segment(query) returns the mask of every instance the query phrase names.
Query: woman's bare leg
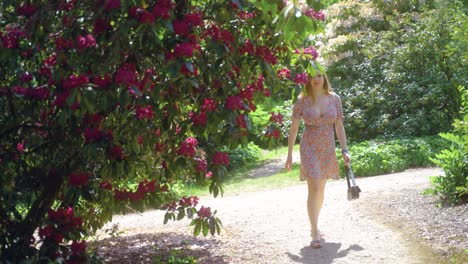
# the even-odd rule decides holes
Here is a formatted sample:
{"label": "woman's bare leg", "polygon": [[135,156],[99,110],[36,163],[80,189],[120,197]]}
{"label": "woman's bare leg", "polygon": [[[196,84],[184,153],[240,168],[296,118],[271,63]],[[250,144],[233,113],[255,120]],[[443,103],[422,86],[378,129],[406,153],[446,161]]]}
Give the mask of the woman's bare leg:
{"label": "woman's bare leg", "polygon": [[308,177],[307,181],[308,185],[308,191],[307,208],[310,222],[311,226],[311,234],[313,240],[319,238],[318,229],[318,222],[320,211],[323,205],[325,185],[327,180],[325,179]]}

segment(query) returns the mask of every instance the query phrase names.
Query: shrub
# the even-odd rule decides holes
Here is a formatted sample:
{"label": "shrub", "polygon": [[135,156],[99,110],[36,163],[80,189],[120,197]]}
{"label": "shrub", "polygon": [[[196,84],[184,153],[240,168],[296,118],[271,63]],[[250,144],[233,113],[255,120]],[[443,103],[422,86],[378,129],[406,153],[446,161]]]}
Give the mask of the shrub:
{"label": "shrub", "polygon": [[[447,146],[443,140],[438,137],[430,136],[431,137],[413,138],[400,138],[382,141],[376,140],[367,141],[355,144],[350,144],[349,152],[351,156],[353,169],[356,176],[371,176],[397,172],[414,167],[422,167],[433,166],[434,164],[430,159],[431,156]],[[336,153],[339,158],[341,176],[344,175],[344,165],[342,160],[340,151],[337,149]]]}
{"label": "shrub", "polygon": [[444,176],[436,176],[431,178],[433,188],[432,190],[434,194],[439,194],[443,201],[453,204],[464,202],[468,196],[468,91],[466,88],[460,87],[462,106],[461,113],[463,118],[454,120],[454,130],[450,133],[441,133],[440,136],[451,143],[450,147],[441,151],[431,160],[443,169],[445,174]]}

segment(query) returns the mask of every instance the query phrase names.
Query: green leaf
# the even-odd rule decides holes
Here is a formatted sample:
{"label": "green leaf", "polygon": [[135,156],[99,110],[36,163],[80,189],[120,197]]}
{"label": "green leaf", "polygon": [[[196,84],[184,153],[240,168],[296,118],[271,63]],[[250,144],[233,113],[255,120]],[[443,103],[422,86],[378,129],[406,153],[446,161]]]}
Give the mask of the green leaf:
{"label": "green leaf", "polygon": [[202,226],[202,230],[203,236],[207,236],[209,231],[209,227],[208,223],[204,222],[201,223],[203,223]]}
{"label": "green leaf", "polygon": [[202,224],[200,221],[198,221],[195,226],[194,231],[194,236],[198,236],[199,235],[201,230]]}

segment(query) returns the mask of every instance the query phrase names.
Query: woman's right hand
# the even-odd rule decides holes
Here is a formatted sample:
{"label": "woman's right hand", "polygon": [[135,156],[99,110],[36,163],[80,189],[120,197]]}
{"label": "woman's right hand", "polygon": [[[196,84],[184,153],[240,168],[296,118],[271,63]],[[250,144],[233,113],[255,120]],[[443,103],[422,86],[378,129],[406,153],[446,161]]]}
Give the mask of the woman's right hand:
{"label": "woman's right hand", "polygon": [[292,156],[290,155],[289,154],[286,160],[285,167],[285,168],[287,171],[291,171],[292,165]]}

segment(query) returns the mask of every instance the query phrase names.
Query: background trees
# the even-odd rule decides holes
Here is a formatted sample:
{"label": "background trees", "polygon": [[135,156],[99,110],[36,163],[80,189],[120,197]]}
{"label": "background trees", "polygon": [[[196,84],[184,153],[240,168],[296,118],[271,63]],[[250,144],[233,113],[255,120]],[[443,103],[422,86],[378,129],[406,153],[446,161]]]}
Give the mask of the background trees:
{"label": "background trees", "polygon": [[453,119],[458,116],[460,105],[460,94],[457,86],[467,86],[466,74],[467,70],[466,14],[462,11],[461,1],[377,1],[342,1],[327,9],[328,19],[326,33],[322,38],[321,52],[334,87],[340,95],[346,98],[345,105],[347,121],[346,126],[347,132],[351,139],[358,141],[384,136],[411,136],[432,135],[449,130]]}

